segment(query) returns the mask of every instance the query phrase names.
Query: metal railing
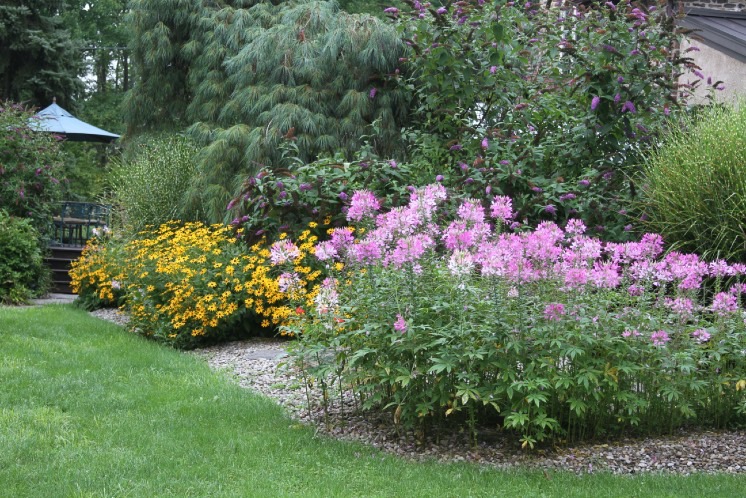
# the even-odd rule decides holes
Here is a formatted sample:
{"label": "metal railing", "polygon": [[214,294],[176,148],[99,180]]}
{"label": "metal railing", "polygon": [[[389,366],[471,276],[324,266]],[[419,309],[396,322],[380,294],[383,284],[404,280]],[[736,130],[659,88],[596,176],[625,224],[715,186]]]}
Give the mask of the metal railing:
{"label": "metal railing", "polygon": [[111,206],[102,204],[81,202],[63,201],[53,218],[53,226],[50,233],[51,237],[50,246],[63,246],[82,247],[99,230],[106,230],[110,222]]}

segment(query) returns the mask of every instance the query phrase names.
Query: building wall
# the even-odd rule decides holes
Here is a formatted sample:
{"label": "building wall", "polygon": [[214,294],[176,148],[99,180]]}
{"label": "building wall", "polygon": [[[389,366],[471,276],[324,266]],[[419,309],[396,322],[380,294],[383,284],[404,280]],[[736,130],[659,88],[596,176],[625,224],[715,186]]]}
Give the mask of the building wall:
{"label": "building wall", "polygon": [[[695,93],[697,102],[703,102],[707,96],[706,81],[708,77],[712,77],[712,82],[723,81],[725,88],[721,91],[714,91],[715,97],[718,102],[734,102],[739,96],[746,99],[746,63],[742,62],[712,48],[702,42],[686,40],[682,45],[682,52],[692,45],[698,47],[700,51],[693,51],[687,53],[701,69],[705,79]],[[681,77],[682,82],[693,81],[697,77],[690,74]]]}

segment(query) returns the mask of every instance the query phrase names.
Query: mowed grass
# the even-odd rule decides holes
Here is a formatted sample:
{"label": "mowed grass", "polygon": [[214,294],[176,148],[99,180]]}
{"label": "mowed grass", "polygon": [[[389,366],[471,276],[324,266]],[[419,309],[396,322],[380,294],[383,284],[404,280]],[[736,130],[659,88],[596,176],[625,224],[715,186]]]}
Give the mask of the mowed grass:
{"label": "mowed grass", "polygon": [[146,341],[69,306],[49,306],[41,308],[0,308],[0,496],[17,497],[116,496],[176,496],[180,497],[231,496],[387,496],[459,497],[476,496],[744,496],[746,483],[743,477],[701,475],[686,477],[659,475],[623,477],[600,474],[579,477],[568,473],[550,473],[548,479],[541,471],[501,471],[468,464],[415,463],[389,456],[367,446],[314,437],[313,429],[295,424],[271,401],[240,388],[196,358]]}

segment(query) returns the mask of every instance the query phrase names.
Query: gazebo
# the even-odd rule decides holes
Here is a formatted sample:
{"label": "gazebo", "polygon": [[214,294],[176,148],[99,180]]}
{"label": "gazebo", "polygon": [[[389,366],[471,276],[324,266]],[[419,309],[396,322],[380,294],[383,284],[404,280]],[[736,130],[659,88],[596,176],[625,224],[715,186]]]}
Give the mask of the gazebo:
{"label": "gazebo", "polygon": [[[70,278],[68,274],[71,262],[79,257],[88,239],[98,231],[106,230],[110,220],[110,206],[95,203],[63,201],[57,213],[54,217],[50,243],[51,255],[46,260],[53,273],[54,291],[68,293]],[[119,136],[79,120],[57,104],[55,97],[52,104],[29,119],[29,128],[34,131],[59,135],[67,141],[109,143],[119,138]]]}

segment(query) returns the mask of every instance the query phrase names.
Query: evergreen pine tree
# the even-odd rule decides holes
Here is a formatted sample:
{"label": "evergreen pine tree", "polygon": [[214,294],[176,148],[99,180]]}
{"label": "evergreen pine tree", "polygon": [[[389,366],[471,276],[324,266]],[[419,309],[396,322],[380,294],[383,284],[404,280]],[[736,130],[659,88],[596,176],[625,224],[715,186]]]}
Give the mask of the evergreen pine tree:
{"label": "evergreen pine tree", "polygon": [[73,100],[82,89],[82,84],[78,77],[81,65],[81,58],[79,48],[73,41],[68,30],[63,26],[62,15],[66,7],[64,0],[5,0],[0,6],[0,86],[0,100],[6,99],[25,103],[35,106],[45,106],[51,103],[53,96],[63,106],[74,108]]}
{"label": "evergreen pine tree", "polygon": [[[213,221],[224,219],[225,205],[245,178],[262,166],[278,166],[282,160],[279,145],[283,137],[294,136],[301,159],[306,161],[340,150],[350,154],[359,148],[362,136],[373,136],[371,142],[377,154],[393,155],[401,148],[399,131],[406,118],[408,101],[402,90],[386,84],[389,76],[394,74],[405,47],[392,26],[372,16],[347,14],[331,1],[304,1],[278,4],[240,0],[217,2],[190,0],[169,3],[163,0],[140,0],[132,3],[133,32],[139,40],[133,48],[133,60],[137,65],[137,80],[128,102],[130,124],[138,127],[162,120],[172,124],[192,123],[189,130],[202,146],[199,172],[189,193],[189,202],[200,205]],[[165,11],[167,4],[185,4]]]}

